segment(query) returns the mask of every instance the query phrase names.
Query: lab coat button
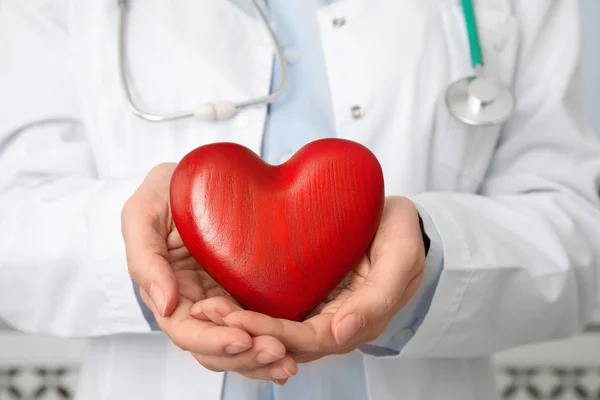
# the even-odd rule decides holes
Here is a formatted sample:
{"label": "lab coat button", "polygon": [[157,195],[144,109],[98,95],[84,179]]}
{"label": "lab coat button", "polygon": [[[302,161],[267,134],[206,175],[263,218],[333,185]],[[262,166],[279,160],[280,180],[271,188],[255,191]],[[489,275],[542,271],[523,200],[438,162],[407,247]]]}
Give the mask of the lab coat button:
{"label": "lab coat button", "polygon": [[295,64],[300,61],[300,54],[297,50],[293,49],[286,49],[283,54],[285,59],[288,63]]}
{"label": "lab coat button", "polygon": [[501,38],[497,40],[496,40],[493,47],[496,51],[500,52],[504,50],[506,43],[506,39],[502,38]]}
{"label": "lab coat button", "polygon": [[333,19],[332,23],[334,27],[341,27],[345,25],[346,21],[344,17],[337,17]]}
{"label": "lab coat button", "polygon": [[364,114],[364,109],[360,106],[356,105],[351,108],[351,114],[354,119],[359,119],[363,118]]}
{"label": "lab coat button", "polygon": [[254,43],[261,44],[267,44],[271,43],[271,39],[270,39],[269,35],[265,35],[262,31],[254,31],[250,33],[250,38]]}
{"label": "lab coat button", "polygon": [[236,118],[236,123],[237,127],[242,129],[248,127],[250,123],[250,120],[248,116],[244,115],[238,115]]}

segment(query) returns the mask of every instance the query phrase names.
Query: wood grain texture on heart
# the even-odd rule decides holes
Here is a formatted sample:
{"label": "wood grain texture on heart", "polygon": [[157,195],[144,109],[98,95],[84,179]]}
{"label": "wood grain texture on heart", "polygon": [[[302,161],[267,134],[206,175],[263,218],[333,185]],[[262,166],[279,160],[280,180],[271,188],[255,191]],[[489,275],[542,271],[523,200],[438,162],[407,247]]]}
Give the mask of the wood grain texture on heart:
{"label": "wood grain texture on heart", "polygon": [[382,169],[374,154],[361,144],[343,139],[322,139],[307,144],[285,163],[278,166],[267,164],[255,153],[241,145],[232,143],[214,143],[197,148],[183,157],[173,174],[170,191],[171,208],[175,225],[191,255],[221,286],[246,308],[275,317],[301,321],[320,304],[347,275],[365,253],[379,225],[385,199]]}

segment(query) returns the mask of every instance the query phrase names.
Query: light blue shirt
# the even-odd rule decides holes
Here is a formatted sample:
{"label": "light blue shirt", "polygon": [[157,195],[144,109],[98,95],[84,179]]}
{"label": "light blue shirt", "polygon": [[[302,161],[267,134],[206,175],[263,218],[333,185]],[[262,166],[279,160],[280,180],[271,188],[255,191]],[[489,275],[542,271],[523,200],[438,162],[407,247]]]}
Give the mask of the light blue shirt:
{"label": "light blue shirt", "polygon": [[[290,57],[288,64],[288,85],[281,97],[270,105],[261,155],[264,160],[272,164],[280,164],[307,143],[320,138],[336,136],[331,99],[317,20],[317,10],[319,6],[333,0],[269,0],[269,10],[279,41]],[[291,378],[283,388],[267,381],[251,380],[234,373],[226,373],[222,400],[328,400],[332,399],[361,400],[368,399],[362,355],[356,351],[338,360],[329,361],[326,366],[315,367],[301,363],[297,376]],[[362,346],[360,350],[375,356],[398,354],[418,329],[429,308],[443,265],[441,241],[430,220],[425,219],[425,225],[431,244],[425,267],[430,272],[411,301],[391,322],[384,333],[374,344]],[[139,297],[139,288],[134,285],[143,312],[153,330],[159,330],[156,322]],[[274,62],[272,88],[279,84],[281,74],[277,62]]]}
{"label": "light blue shirt", "polygon": [[[274,24],[277,36],[282,46],[293,58],[288,64],[288,86],[283,95],[270,105],[261,157],[270,164],[279,164],[307,143],[320,138],[336,136],[331,99],[317,20],[317,10],[324,0],[269,0],[270,19]],[[334,363],[326,367],[305,369],[300,364],[298,375],[289,380],[285,386],[281,387],[266,381],[251,380],[234,373],[227,373],[224,386],[223,400],[326,400],[331,399],[368,400],[362,355],[357,352],[344,357],[344,363]],[[412,336],[427,312],[434,292],[437,279],[433,279],[418,295],[411,305],[396,316],[378,343],[379,347],[365,345],[362,350],[373,355],[386,355],[398,353]],[[435,244],[431,258],[438,264],[432,267],[441,270],[439,239]],[[272,84],[273,89],[279,84],[281,76],[277,61],[275,63]]]}

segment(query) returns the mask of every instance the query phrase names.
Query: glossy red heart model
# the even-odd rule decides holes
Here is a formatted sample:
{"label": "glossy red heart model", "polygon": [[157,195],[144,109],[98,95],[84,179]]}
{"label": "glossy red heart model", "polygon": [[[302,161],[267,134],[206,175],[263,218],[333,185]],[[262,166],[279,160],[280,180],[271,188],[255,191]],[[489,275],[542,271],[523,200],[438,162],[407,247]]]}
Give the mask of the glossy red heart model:
{"label": "glossy red heart model", "polygon": [[374,154],[361,144],[342,139],[322,139],[307,144],[288,161],[278,167],[268,164],[252,151],[238,144],[220,143],[205,145],[190,152],[179,163],[172,177],[170,193],[174,223],[190,253],[209,275],[246,308],[275,317],[299,321],[307,317],[343,280],[365,253],[379,225],[385,199],[382,169]]}

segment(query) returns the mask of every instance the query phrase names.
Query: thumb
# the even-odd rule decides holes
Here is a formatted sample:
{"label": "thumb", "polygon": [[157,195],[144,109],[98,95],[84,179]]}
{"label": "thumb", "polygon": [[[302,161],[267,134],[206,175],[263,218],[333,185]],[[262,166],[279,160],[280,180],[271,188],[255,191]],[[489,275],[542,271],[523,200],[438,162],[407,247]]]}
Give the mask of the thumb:
{"label": "thumb", "polygon": [[[172,314],[178,303],[178,283],[167,260],[159,254],[147,254],[140,247],[140,250],[132,250],[130,255],[128,254],[129,271],[135,284],[139,286],[141,297],[149,308],[156,311],[162,318],[167,317]],[[152,304],[147,304],[149,298]]]}
{"label": "thumb", "polygon": [[[371,265],[367,276],[362,284],[346,298],[332,318],[331,327],[336,342],[341,346],[351,340],[355,342],[370,342],[376,339],[383,331],[395,314],[402,306],[405,301],[405,292],[413,278],[411,268],[405,267],[400,259],[390,252]],[[366,255],[360,263],[370,263]]]}
{"label": "thumb", "polygon": [[128,201],[122,211],[122,232],[125,245],[129,272],[134,282],[146,296],[141,296],[145,303],[149,297],[153,304],[148,306],[153,309],[163,317],[169,316],[177,306],[178,298],[178,284],[168,259],[167,237],[169,230],[164,221],[168,221],[168,202],[161,199],[147,195],[145,190],[141,187]]}
{"label": "thumb", "polygon": [[367,342],[376,340],[396,313],[407,303],[419,287],[423,274],[424,259],[425,255],[420,230],[417,210],[410,200],[403,198],[390,198],[386,203],[382,220],[368,254],[357,268],[364,268],[365,273],[358,274],[365,277],[364,282],[351,295],[346,298],[332,319],[332,330],[339,345],[351,339]]}

